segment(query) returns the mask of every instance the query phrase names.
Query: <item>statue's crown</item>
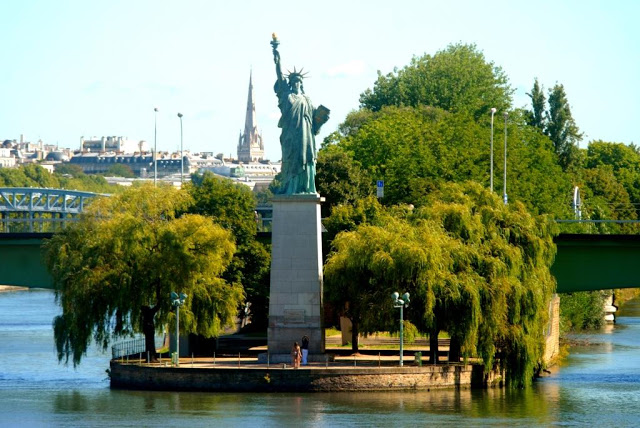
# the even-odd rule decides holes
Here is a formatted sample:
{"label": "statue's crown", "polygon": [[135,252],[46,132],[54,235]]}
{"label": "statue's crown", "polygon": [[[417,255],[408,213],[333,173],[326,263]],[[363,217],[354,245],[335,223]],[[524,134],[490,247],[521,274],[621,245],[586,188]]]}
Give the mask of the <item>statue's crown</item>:
{"label": "statue's crown", "polygon": [[292,73],[290,70],[286,77],[288,78],[289,82],[300,81],[302,81],[306,76],[307,78],[308,72],[303,74],[303,68],[301,68],[298,72],[294,66],[294,70]]}

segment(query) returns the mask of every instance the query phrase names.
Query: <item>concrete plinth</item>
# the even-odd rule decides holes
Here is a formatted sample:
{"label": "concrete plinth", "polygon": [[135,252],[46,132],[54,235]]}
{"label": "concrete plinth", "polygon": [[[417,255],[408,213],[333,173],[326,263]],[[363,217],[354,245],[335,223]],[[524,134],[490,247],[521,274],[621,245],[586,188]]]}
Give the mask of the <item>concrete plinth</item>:
{"label": "concrete plinth", "polygon": [[270,292],[268,338],[269,355],[289,355],[289,361],[293,342],[301,343],[302,336],[309,336],[309,354],[324,354],[323,300],[322,253],[320,211],[320,204],[324,199],[316,195],[280,195],[273,198],[271,279]]}

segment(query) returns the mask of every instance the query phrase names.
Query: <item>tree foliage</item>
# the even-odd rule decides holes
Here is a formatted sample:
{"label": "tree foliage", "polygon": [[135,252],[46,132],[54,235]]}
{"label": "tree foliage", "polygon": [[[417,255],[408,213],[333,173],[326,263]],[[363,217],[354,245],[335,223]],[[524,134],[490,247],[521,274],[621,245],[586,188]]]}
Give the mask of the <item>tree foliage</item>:
{"label": "tree foliage", "polygon": [[333,242],[334,248],[325,265],[325,276],[328,300],[345,303],[343,310],[361,332],[369,332],[389,324],[393,310],[390,295],[393,291],[410,292],[413,298],[407,316],[420,330],[429,332],[432,344],[437,343],[438,331],[447,331],[464,356],[479,355],[487,367],[493,367],[496,351],[501,355],[499,363],[506,372],[507,381],[516,387],[527,384],[540,364],[544,346],[543,330],[547,321],[548,305],[556,284],[549,271],[556,251],[552,241],[553,225],[546,217],[532,217],[520,203],[504,205],[497,196],[475,183],[447,184],[429,196],[429,203],[418,209],[397,207],[372,223],[359,225],[352,231],[338,234]]}
{"label": "tree foliage", "polygon": [[340,204],[346,204],[353,203],[359,199],[372,194],[374,186],[371,179],[367,174],[353,158],[341,148],[335,145],[324,147],[318,154],[317,165],[316,185],[319,193],[326,199],[322,206],[322,217],[328,217],[333,207]]}
{"label": "tree foliage", "polygon": [[[587,170],[596,168],[609,167],[614,177],[616,182],[622,185],[628,194],[630,204],[632,204],[636,211],[636,216],[631,218],[637,218],[640,210],[640,152],[637,146],[619,143],[605,142],[601,140],[589,142],[586,152],[585,167]],[[591,201],[587,198],[587,206],[591,205]],[[620,216],[616,218],[625,218]]]}
{"label": "tree foliage", "polygon": [[590,292],[580,292],[562,295],[560,302],[561,323],[560,328],[562,333],[573,331],[592,330],[600,328],[604,323],[604,314],[605,292],[601,291],[594,291]]}
{"label": "tree foliage", "polygon": [[185,186],[186,190],[192,197],[194,201],[188,212],[211,217],[218,224],[232,232],[237,249],[231,263],[224,272],[223,277],[227,282],[242,285],[246,293],[247,301],[251,303],[252,321],[252,327],[257,328],[266,327],[268,312],[270,258],[268,248],[256,239],[257,229],[255,213],[256,200],[249,188],[226,179],[221,179],[210,173],[205,173],[201,175],[193,174],[191,183]]}
{"label": "tree foliage", "polygon": [[[470,180],[489,186],[490,154],[488,142],[490,135],[489,124],[477,122],[463,114],[450,113],[439,109],[421,106],[416,108],[406,107],[385,107],[379,112],[368,114],[366,120],[358,120],[357,126],[350,126],[349,132],[330,147],[337,146],[350,155],[371,179],[371,187],[374,180],[385,180],[385,204],[409,203],[418,206],[422,204],[426,196],[444,182],[462,182]],[[508,128],[508,159],[507,168],[509,200],[521,200],[533,213],[554,213],[562,218],[570,207],[571,181],[558,164],[551,141],[534,128],[527,125],[524,116],[515,110],[509,117]],[[504,153],[502,144],[494,144],[495,176],[501,178],[504,173],[501,160]],[[504,123],[499,120],[496,126],[496,135],[501,136],[504,132]],[[496,191],[502,194],[502,180],[496,179]]]}
{"label": "tree foliage", "polygon": [[491,108],[496,108],[500,111],[505,111],[510,107],[512,90],[509,85],[507,77],[501,68],[486,60],[483,53],[473,44],[453,44],[431,56],[414,57],[409,65],[384,76],[379,72],[373,90],[367,89],[360,97],[361,107],[374,111],[379,111],[385,106],[408,106],[415,107],[422,105],[437,107],[452,112],[464,112],[477,119],[488,114]]}
{"label": "tree foliage", "polygon": [[578,149],[578,143],[583,138],[572,116],[570,106],[563,85],[557,83],[549,92],[549,108],[547,114],[547,123],[545,131],[553,143],[561,165],[566,169],[574,162]]}
{"label": "tree foliage", "polygon": [[542,133],[545,129],[546,123],[546,98],[544,94],[542,84],[541,86],[536,77],[531,93],[527,93],[531,100],[532,106],[532,110],[528,112],[528,116],[527,120],[529,125],[538,128]]}
{"label": "tree foliage", "polygon": [[54,281],[56,300],[61,306],[62,314],[54,319],[54,334],[58,358],[78,365],[92,339],[105,350],[113,339],[141,332],[145,335],[147,351],[155,358],[154,336],[158,328],[170,321],[173,314],[169,296],[172,291],[189,295],[182,309],[180,326],[183,333],[196,333],[207,337],[216,336],[232,321],[243,295],[241,286],[223,281],[222,275],[231,261],[235,248],[230,232],[217,225],[209,218],[192,214],[178,215],[189,207],[191,199],[187,193],[168,186],[143,185],[130,188],[120,194],[94,200],[80,219],[45,243],[45,261]]}
{"label": "tree foliage", "polygon": [[103,177],[86,175],[74,168],[66,168],[56,169],[56,173],[52,174],[37,164],[28,164],[13,168],[0,168],[0,187],[31,187],[54,188],[62,188],[72,190],[90,191],[100,193],[113,193],[121,190],[120,186],[110,186]]}
{"label": "tree foliage", "polygon": [[129,165],[117,163],[110,166],[106,171],[105,176],[111,176],[127,178],[134,178],[135,174]]}

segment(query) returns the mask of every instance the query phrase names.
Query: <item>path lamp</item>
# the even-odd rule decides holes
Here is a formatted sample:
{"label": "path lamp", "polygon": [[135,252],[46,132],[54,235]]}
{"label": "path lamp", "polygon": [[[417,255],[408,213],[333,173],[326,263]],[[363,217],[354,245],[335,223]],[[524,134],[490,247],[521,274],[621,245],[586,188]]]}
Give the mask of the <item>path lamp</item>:
{"label": "path lamp", "polygon": [[400,355],[399,360],[399,366],[403,366],[403,308],[408,306],[410,300],[410,296],[408,292],[407,292],[402,295],[402,300],[398,292],[394,292],[391,296],[393,300],[394,308],[400,308],[400,336],[399,351]]}
{"label": "path lamp", "polygon": [[494,134],[494,115],[498,109],[495,108],[491,108],[491,129],[490,152],[491,150],[490,157],[490,189],[492,193],[494,189],[494,150],[493,146]]}
{"label": "path lamp", "polygon": [[174,292],[171,292],[171,300],[172,304],[176,309],[176,360],[175,362],[176,366],[179,366],[179,351],[180,353],[179,346],[179,309],[185,302],[187,295],[183,293],[178,294]]}
{"label": "path lamp", "polygon": [[154,161],[154,187],[156,186],[157,178],[157,117],[158,107],[154,108],[154,157],[153,155]]}
{"label": "path lamp", "polygon": [[508,113],[504,111],[503,117],[504,115],[504,138],[505,136],[504,145],[504,173],[503,194],[503,201],[506,206],[508,202],[507,189],[507,125]]}
{"label": "path lamp", "polygon": [[182,120],[183,114],[178,112],[177,116],[179,117],[180,121],[180,143],[181,163],[181,186],[183,183],[184,166],[183,145],[183,124]]}

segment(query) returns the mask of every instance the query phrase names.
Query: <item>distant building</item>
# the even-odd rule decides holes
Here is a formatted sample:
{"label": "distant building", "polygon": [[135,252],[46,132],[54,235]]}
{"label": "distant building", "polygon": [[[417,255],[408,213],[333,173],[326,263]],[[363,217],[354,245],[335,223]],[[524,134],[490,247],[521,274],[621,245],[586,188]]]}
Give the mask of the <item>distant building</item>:
{"label": "distant building", "polygon": [[12,149],[10,148],[0,148],[0,167],[6,168],[10,168],[15,166],[16,164],[16,159],[14,155],[12,153]]}
{"label": "distant building", "polygon": [[258,162],[264,159],[264,148],[262,135],[258,133],[256,118],[255,104],[253,94],[252,76],[250,73],[250,78],[246,113],[244,133],[240,134],[238,146],[237,150],[238,160],[245,163],[254,162]]}
{"label": "distant building", "polygon": [[124,153],[140,153],[145,152],[148,150],[146,141],[142,141],[130,140],[125,137],[108,136],[103,138],[93,137],[86,139],[81,136],[81,152],[94,152],[103,153],[107,152]]}
{"label": "distant building", "polygon": [[[142,177],[153,177],[154,171],[154,166],[153,157],[150,153],[140,154],[117,154],[113,153],[103,154],[90,152],[74,155],[68,163],[78,165],[87,174],[102,174],[107,172],[112,165],[121,164],[129,166],[135,175]],[[158,177],[162,177],[173,174],[180,174],[181,170],[181,163],[179,155],[177,158],[172,157],[166,158],[157,158],[157,165]],[[190,173],[191,167],[189,156],[184,155],[184,170],[187,175]]]}

